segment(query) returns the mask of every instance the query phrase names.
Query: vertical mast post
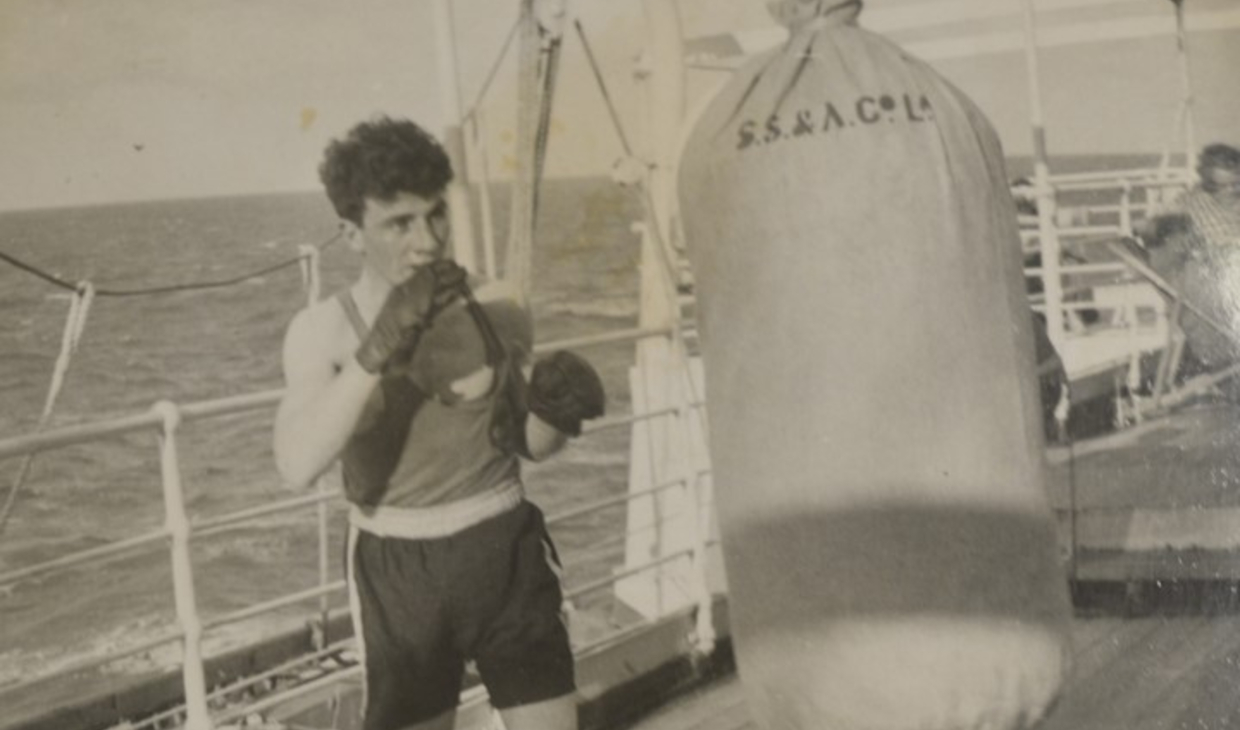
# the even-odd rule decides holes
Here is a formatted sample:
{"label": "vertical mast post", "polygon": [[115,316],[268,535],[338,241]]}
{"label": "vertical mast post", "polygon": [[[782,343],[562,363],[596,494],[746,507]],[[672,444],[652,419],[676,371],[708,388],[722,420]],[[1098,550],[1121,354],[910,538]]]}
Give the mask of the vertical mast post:
{"label": "vertical mast post", "polygon": [[1065,326],[1062,304],[1062,279],[1060,265],[1060,243],[1055,223],[1055,194],[1050,181],[1046,136],[1043,114],[1039,71],[1037,31],[1033,0],[1021,0],[1024,19],[1024,43],[1030,111],[1030,123],[1032,134],[1038,206],[1039,238],[1043,287],[1045,301],[1048,336],[1057,349],[1062,353],[1065,339]]}
{"label": "vertical mast post", "polygon": [[469,192],[468,170],[465,141],[461,123],[463,113],[461,100],[454,15],[450,0],[435,0],[436,42],[441,108],[446,121],[443,135],[445,147],[452,162],[454,177],[447,190],[447,198],[450,208],[455,260],[467,269],[474,271],[476,258]]}
{"label": "vertical mast post", "polygon": [[678,143],[685,114],[684,42],[681,36],[681,21],[676,3],[666,0],[643,0],[648,38],[646,49],[648,81],[645,85],[647,122],[647,161],[650,165],[650,190],[663,241],[673,241],[670,224],[674,197],[674,175]]}

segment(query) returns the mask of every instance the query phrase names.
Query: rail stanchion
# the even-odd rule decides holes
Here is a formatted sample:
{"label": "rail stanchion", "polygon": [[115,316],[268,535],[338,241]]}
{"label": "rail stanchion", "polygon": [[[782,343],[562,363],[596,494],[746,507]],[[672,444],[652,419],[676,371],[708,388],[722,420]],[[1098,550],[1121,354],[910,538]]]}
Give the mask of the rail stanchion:
{"label": "rail stanchion", "polygon": [[1130,181],[1126,179],[1122,181],[1120,205],[1119,210],[1119,225],[1122,231],[1126,234],[1130,234],[1133,229],[1132,210],[1132,185]]}
{"label": "rail stanchion", "polygon": [[[321,252],[318,247],[304,243],[298,248],[302,257],[303,279],[307,295],[307,306],[311,306],[318,302],[321,297]],[[329,584],[329,567],[330,566],[328,528],[329,517],[327,499],[322,499],[317,506],[318,561],[319,589],[325,589]],[[327,634],[329,622],[330,600],[329,595],[325,592],[319,597],[319,613],[317,626],[311,625],[312,634],[316,649],[320,650],[331,642]],[[315,491],[322,496],[326,496],[327,488],[324,480],[320,478],[315,481]]]}
{"label": "rail stanchion", "polygon": [[[329,572],[330,560],[329,556],[328,509],[327,499],[323,499],[317,504],[318,562],[319,588],[324,590],[329,584],[330,577]],[[314,627],[313,634],[316,649],[320,650],[330,643],[331,639],[328,635],[330,603],[330,595],[325,592],[319,597],[319,609],[318,626]],[[315,487],[319,495],[326,496],[327,490],[326,480],[321,478],[316,480]]]}
{"label": "rail stanchion", "polygon": [[713,617],[713,601],[707,575],[707,553],[705,516],[709,513],[702,499],[702,471],[694,468],[685,480],[686,500],[692,512],[691,518],[692,542],[691,566],[693,585],[698,602],[692,644],[700,657],[713,652],[717,639]]}
{"label": "rail stanchion", "polygon": [[173,403],[161,400],[153,409],[164,420],[160,438],[160,458],[166,525],[171,538],[171,557],[176,614],[183,636],[182,674],[186,704],[186,730],[212,730],[206,695],[206,685],[201,643],[203,630],[197,607],[190,550],[191,529],[185,505],[176,442],[176,433],[181,421],[180,409]]}
{"label": "rail stanchion", "polygon": [[321,252],[318,247],[308,244],[301,244],[298,249],[301,260],[301,270],[303,281],[303,285],[307,293],[307,305],[314,305],[321,297]]}

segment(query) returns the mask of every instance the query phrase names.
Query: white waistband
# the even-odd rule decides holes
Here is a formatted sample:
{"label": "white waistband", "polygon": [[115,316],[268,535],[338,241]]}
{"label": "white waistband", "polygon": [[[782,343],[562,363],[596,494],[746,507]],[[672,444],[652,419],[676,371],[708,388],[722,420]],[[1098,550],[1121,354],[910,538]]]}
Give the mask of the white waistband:
{"label": "white waistband", "polygon": [[451,535],[515,508],[525,498],[522,484],[517,480],[510,480],[485,493],[453,502],[421,508],[379,507],[363,510],[355,505],[350,508],[349,519],[352,526],[378,536],[408,539],[435,539]]}

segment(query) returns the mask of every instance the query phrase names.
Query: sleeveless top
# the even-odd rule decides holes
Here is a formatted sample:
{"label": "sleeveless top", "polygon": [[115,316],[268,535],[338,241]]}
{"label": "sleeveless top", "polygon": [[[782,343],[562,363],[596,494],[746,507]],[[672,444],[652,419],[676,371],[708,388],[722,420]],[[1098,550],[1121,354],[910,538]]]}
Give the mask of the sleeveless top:
{"label": "sleeveless top", "polygon": [[[496,392],[448,406],[422,393],[406,375],[384,375],[371,395],[341,456],[346,493],[363,512],[392,507],[421,509],[471,500],[519,485],[519,459],[503,453],[493,446],[488,433]],[[365,338],[369,328],[363,320],[350,293],[346,290],[337,297],[359,339]],[[353,497],[360,493],[368,496],[362,501]]]}

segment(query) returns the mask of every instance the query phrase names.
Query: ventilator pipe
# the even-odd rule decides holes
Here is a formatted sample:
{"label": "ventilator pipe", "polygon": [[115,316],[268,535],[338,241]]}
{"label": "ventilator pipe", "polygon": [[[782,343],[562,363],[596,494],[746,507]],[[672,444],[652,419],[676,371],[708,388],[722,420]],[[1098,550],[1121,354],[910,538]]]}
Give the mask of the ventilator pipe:
{"label": "ventilator pipe", "polygon": [[207,706],[205,676],[201,643],[203,628],[197,608],[190,548],[191,528],[186,510],[175,436],[181,422],[180,410],[173,402],[161,401],[152,410],[163,419],[163,427],[160,437],[161,472],[165,512],[165,526],[171,537],[171,562],[177,619],[183,633],[182,675],[187,712],[185,728],[189,730],[212,730],[213,726]]}

